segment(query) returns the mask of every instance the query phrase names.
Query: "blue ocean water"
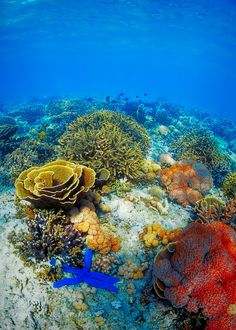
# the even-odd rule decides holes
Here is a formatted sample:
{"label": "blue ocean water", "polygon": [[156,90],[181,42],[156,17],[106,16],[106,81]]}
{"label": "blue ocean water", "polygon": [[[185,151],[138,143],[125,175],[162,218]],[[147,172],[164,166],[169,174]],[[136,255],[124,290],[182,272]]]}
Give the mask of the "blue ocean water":
{"label": "blue ocean water", "polygon": [[108,95],[114,96],[122,92],[133,98],[147,93],[150,99],[162,97],[174,102],[231,118],[236,119],[236,2],[231,0],[86,0],[0,0],[0,87],[0,99],[2,103],[26,100],[33,97],[67,96],[86,97],[91,96],[102,100]]}

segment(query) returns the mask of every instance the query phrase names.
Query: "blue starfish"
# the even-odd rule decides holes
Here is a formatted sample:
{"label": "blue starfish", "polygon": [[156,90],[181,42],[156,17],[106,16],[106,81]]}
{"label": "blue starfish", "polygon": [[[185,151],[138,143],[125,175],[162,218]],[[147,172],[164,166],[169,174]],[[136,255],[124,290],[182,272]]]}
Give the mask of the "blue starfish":
{"label": "blue starfish", "polygon": [[[62,265],[62,270],[65,272],[70,273],[77,276],[70,278],[64,278],[60,280],[53,283],[53,288],[59,288],[63,286],[70,285],[75,285],[81,282],[85,282],[92,286],[99,288],[106,289],[113,292],[117,292],[118,288],[114,284],[120,280],[118,277],[114,278],[108,275],[103,274],[99,272],[90,272],[91,265],[92,261],[92,252],[88,247],[86,250],[84,260],[84,268],[73,268],[65,264]],[[56,260],[52,258],[50,262],[52,266],[56,266]]]}

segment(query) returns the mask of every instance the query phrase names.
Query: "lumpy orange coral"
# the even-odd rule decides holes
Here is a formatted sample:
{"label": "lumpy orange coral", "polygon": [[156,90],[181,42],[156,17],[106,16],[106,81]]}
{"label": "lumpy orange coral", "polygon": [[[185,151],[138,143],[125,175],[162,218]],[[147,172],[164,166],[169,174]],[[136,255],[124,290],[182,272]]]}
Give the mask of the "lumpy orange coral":
{"label": "lumpy orange coral", "polygon": [[99,220],[94,210],[88,206],[83,206],[80,210],[76,209],[72,210],[71,218],[71,222],[74,223],[74,227],[79,231],[83,233],[87,233],[87,244],[90,249],[95,250],[100,250],[101,253],[106,254],[111,251],[115,252],[119,250],[121,241],[119,237],[114,236],[105,228],[101,227]]}
{"label": "lumpy orange coral", "polygon": [[216,330],[216,329],[227,330],[236,329],[236,315],[231,311],[235,311],[232,306],[236,301],[236,234],[234,229],[227,225],[219,222],[213,222],[207,225],[196,223],[189,226],[176,238],[177,240],[170,249],[166,249],[157,255],[155,260],[153,273],[154,279],[154,284],[157,292],[172,303],[177,308],[184,307],[191,312],[196,312],[201,310],[204,315],[209,318],[207,329]]}
{"label": "lumpy orange coral", "polygon": [[189,205],[194,205],[197,201],[201,199],[206,192],[212,187],[212,178],[210,173],[206,167],[202,164],[198,164],[191,161],[187,161],[183,162],[178,162],[168,168],[163,169],[160,174],[160,181],[168,188],[170,198],[176,200],[184,206]]}

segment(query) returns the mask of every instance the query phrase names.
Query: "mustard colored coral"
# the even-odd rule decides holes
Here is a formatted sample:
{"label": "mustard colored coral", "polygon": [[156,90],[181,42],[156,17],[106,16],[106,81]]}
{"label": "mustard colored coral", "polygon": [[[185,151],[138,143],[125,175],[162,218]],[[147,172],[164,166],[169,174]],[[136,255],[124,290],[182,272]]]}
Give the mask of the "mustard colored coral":
{"label": "mustard colored coral", "polygon": [[56,161],[48,163],[40,167],[32,167],[22,172],[15,183],[17,198],[28,201],[34,206],[41,208],[48,208],[52,207],[59,208],[71,208],[76,202],[81,195],[89,191],[90,188],[94,185],[95,179],[95,172],[90,168],[77,164],[62,160],[56,160]]}
{"label": "mustard colored coral", "polygon": [[79,211],[77,208],[71,210],[71,221],[76,229],[81,232],[87,234],[87,244],[90,249],[95,250],[99,250],[102,254],[106,254],[110,252],[117,252],[120,248],[121,241],[119,237],[114,237],[107,229],[102,227],[99,222],[98,216],[94,210],[90,205],[86,205],[81,207]]}
{"label": "mustard colored coral", "polygon": [[181,232],[182,230],[181,228],[177,228],[173,230],[167,230],[163,228],[160,224],[154,224],[156,223],[146,226],[140,235],[140,239],[145,242],[144,243],[147,248],[160,246],[158,245],[161,244],[165,245],[174,240],[175,236]]}

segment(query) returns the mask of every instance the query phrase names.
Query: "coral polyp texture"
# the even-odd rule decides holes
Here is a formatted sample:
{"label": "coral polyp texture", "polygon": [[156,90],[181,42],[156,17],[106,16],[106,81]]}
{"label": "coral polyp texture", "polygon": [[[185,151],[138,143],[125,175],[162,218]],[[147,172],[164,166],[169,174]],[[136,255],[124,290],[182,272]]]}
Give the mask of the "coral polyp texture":
{"label": "coral polyp texture", "polygon": [[120,249],[121,239],[118,237],[112,235],[108,229],[101,226],[99,222],[98,216],[92,207],[88,205],[89,206],[82,206],[79,211],[76,207],[70,211],[70,217],[71,221],[74,225],[75,229],[82,233],[87,234],[87,239],[86,237],[88,247],[93,250],[99,250],[102,254],[106,254],[110,252],[116,252]]}
{"label": "coral polyp texture", "polygon": [[184,307],[190,312],[196,313],[201,310],[205,317],[209,318],[207,329],[215,330],[222,329],[232,330],[236,328],[236,316],[232,311],[232,306],[236,300],[236,235],[235,230],[227,225],[220,222],[214,222],[207,225],[197,223],[187,226],[176,238],[176,242],[170,244],[156,256],[154,263],[153,274],[154,284],[157,294],[161,297],[169,300],[174,307],[179,308]]}
{"label": "coral polyp texture", "polygon": [[118,178],[127,177],[131,179],[137,179],[142,173],[143,156],[147,153],[150,145],[150,141],[145,129],[129,117],[122,114],[106,111],[101,111],[93,114],[80,117],[70,124],[67,130],[59,140],[60,145],[58,151],[59,156],[71,161],[77,161],[96,170],[96,171],[105,168],[110,172],[111,178]]}
{"label": "coral polyp texture", "polygon": [[236,172],[234,172],[227,175],[225,181],[223,182],[222,189],[225,196],[230,199],[236,199]]}
{"label": "coral polyp texture", "polygon": [[168,168],[163,169],[160,174],[160,178],[161,182],[165,185],[169,193],[169,198],[176,200],[184,206],[189,205],[194,205],[197,201],[201,199],[205,193],[209,191],[212,187],[212,178],[210,173],[206,167],[202,164],[196,163],[192,161],[187,161],[183,162],[177,162],[173,165]]}
{"label": "coral polyp texture", "polygon": [[55,207],[56,208],[71,208],[81,196],[88,191],[94,185],[95,179],[95,172],[90,168],[62,160],[57,160],[40,167],[33,167],[23,171],[15,182],[17,197],[20,199],[28,201],[36,207],[45,208]]}

